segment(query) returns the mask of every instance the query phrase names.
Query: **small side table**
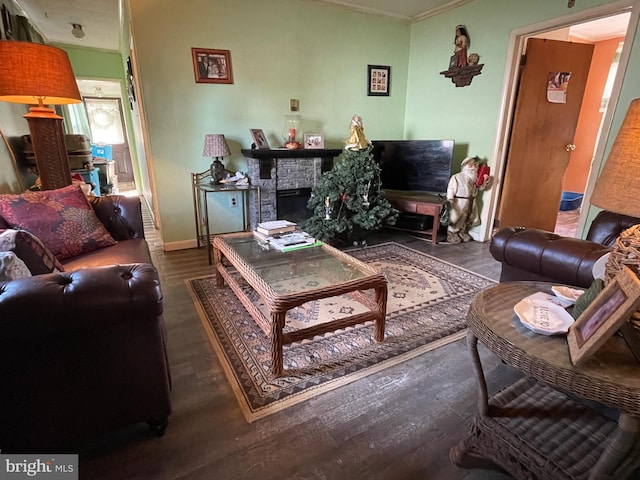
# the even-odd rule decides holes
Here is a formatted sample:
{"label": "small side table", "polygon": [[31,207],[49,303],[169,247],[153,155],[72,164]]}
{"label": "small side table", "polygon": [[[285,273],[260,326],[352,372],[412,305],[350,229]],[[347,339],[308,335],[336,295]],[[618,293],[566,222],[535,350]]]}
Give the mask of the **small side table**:
{"label": "small side table", "polygon": [[383,195],[392,205],[395,208],[402,212],[433,217],[433,222],[430,230],[421,230],[410,226],[402,225],[399,220],[396,225],[388,225],[389,228],[395,228],[411,232],[430,234],[433,246],[437,244],[438,236],[438,232],[440,228],[440,215],[446,198],[442,196],[423,193],[385,190]]}
{"label": "small side table", "polygon": [[250,228],[250,224],[248,212],[250,193],[255,192],[257,198],[258,214],[258,222],[261,222],[261,202],[260,189],[258,186],[248,185],[239,186],[234,183],[224,184],[216,184],[212,183],[210,170],[199,173],[191,173],[192,190],[197,242],[197,247],[206,246],[207,250],[209,266],[213,264],[212,246],[212,242],[210,230],[207,196],[210,194],[229,192],[243,192],[242,220],[243,230],[247,232]]}
{"label": "small side table", "polygon": [[[523,298],[538,291],[550,293],[551,284],[538,282],[512,282],[499,284],[478,293],[471,304],[467,317],[469,329],[467,339],[479,387],[478,411],[468,433],[450,452],[451,462],[462,467],[487,466],[486,459],[498,465],[517,479],[626,479],[640,464],[640,370],[634,357],[621,338],[613,337],[592,357],[576,368],[571,362],[566,337],[539,335],[525,328],[514,313],[513,306]],[[489,398],[487,385],[478,352],[478,340],[505,362],[528,376]],[[579,401],[576,397],[600,403],[618,410],[618,422],[614,421]]]}

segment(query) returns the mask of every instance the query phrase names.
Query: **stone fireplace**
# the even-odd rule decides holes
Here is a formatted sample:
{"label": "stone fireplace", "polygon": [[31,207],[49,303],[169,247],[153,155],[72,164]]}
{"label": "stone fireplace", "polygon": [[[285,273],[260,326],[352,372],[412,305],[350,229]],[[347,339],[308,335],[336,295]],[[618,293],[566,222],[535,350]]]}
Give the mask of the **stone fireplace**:
{"label": "stone fireplace", "polygon": [[276,211],[277,218],[291,221],[295,223],[299,223],[311,216],[313,212],[306,207],[312,191],[312,187],[304,187],[306,188],[277,189],[276,194]]}
{"label": "stone fireplace", "polygon": [[[262,221],[267,221],[279,219],[287,219],[298,223],[310,216],[311,212],[305,207],[312,191],[323,173],[331,169],[333,164],[333,158],[341,153],[340,149],[270,150],[264,150],[241,150],[248,159],[248,177],[251,185],[259,186],[261,191],[261,207]],[[257,223],[258,210],[256,202],[257,197],[253,197],[249,207],[252,229]]]}

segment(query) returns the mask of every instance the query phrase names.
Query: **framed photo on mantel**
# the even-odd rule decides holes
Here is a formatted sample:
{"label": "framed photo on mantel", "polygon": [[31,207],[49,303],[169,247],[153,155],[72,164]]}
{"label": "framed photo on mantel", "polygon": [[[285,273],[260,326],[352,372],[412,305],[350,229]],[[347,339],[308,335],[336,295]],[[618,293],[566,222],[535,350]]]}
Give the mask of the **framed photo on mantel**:
{"label": "framed photo on mantel", "polygon": [[249,129],[254,142],[255,147],[252,146],[252,148],[259,149],[270,149],[269,145],[265,135],[262,129]]}
{"label": "framed photo on mantel", "polygon": [[324,149],[324,137],[322,134],[308,133],[304,133],[304,149]]}

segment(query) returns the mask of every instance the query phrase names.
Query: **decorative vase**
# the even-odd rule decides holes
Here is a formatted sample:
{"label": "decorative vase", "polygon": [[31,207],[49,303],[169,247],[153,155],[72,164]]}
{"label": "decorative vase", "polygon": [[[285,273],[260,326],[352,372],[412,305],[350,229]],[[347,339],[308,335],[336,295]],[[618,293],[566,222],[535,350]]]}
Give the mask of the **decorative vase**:
{"label": "decorative vase", "polygon": [[290,149],[296,149],[301,148],[300,140],[301,136],[301,116],[294,114],[287,114],[285,117],[284,128],[282,134],[284,142],[284,147]]}

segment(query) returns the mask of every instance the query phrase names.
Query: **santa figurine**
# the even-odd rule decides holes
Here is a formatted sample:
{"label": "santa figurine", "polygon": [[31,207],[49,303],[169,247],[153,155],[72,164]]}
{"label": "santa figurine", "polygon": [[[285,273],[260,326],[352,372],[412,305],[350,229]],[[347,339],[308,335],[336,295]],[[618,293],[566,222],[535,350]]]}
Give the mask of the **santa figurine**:
{"label": "santa figurine", "polygon": [[491,187],[492,179],[489,174],[489,167],[485,165],[480,165],[480,160],[476,157],[466,157],[461,164],[462,171],[453,175],[450,179],[447,190],[447,199],[451,204],[450,220],[447,230],[447,243],[459,243],[473,240],[467,231],[471,228],[480,225],[480,220],[476,200],[478,192]]}

